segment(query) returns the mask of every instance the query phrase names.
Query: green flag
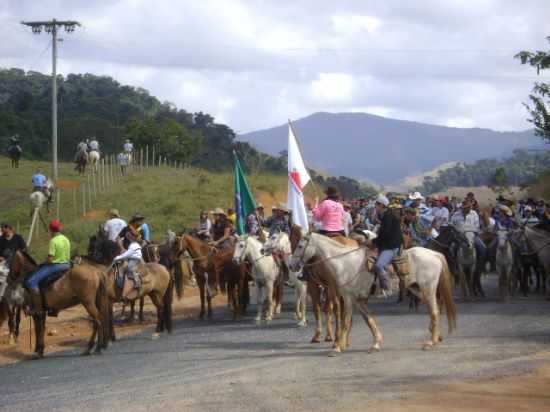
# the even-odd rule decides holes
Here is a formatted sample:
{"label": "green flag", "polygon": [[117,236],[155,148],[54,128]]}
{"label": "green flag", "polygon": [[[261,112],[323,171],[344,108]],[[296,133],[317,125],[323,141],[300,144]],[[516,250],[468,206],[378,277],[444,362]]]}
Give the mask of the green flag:
{"label": "green flag", "polygon": [[237,216],[236,230],[239,235],[245,234],[246,217],[256,208],[256,203],[247,182],[236,153],[234,151],[235,167],[234,175],[235,181],[235,212]]}

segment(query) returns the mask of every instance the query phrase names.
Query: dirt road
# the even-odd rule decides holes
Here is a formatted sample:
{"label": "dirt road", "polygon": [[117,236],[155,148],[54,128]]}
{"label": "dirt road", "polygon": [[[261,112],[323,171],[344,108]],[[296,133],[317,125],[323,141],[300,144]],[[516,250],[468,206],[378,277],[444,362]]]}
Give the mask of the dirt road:
{"label": "dirt road", "polygon": [[[406,306],[387,301],[374,301],[371,305],[385,338],[382,352],[368,356],[366,350],[372,340],[367,329],[360,317],[354,318],[352,348],[340,357],[328,359],[329,344],[312,345],[308,343],[313,331],[312,326],[304,329],[296,328],[288,310],[269,325],[256,325],[251,318],[238,322],[230,321],[225,307],[218,308],[213,322],[183,319],[176,322],[174,335],[151,341],[151,330],[123,338],[101,356],[82,357],[74,350],[52,354],[40,361],[25,361],[0,368],[0,410],[11,411],[83,410],[143,411],[147,410],[224,411],[262,410],[269,411],[380,411],[410,410],[415,411],[499,410],[550,410],[548,391],[550,360],[550,303],[538,296],[527,299],[518,298],[507,304],[488,299],[482,302],[459,303],[459,328],[456,334],[445,339],[439,349],[427,353],[419,349],[427,334],[428,318],[425,313],[410,314]],[[491,276],[487,281],[494,286],[495,278]]]}

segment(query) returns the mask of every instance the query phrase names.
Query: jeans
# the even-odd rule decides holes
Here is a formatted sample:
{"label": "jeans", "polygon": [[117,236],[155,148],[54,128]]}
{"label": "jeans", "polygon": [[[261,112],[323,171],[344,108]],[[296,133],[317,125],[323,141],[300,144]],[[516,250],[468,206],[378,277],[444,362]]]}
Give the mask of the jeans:
{"label": "jeans", "polygon": [[476,251],[478,261],[485,258],[487,250],[486,246],[479,236],[476,236],[474,240],[474,244]]}
{"label": "jeans", "polygon": [[380,251],[375,265],[375,269],[379,277],[380,285],[382,289],[390,289],[390,281],[389,276],[385,268],[399,253],[399,248],[394,249],[388,249]]}
{"label": "jeans", "polygon": [[71,267],[69,263],[63,263],[61,264],[46,264],[39,267],[33,274],[29,276],[25,283],[26,283],[27,288],[38,288],[40,283],[45,280],[57,273],[68,270]]}

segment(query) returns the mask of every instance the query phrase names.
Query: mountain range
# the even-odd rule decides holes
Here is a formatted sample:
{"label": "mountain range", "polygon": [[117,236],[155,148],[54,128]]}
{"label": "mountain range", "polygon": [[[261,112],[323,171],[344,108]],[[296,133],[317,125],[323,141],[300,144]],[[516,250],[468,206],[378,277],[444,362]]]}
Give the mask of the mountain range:
{"label": "mountain range", "polygon": [[[387,118],[365,113],[335,113],[319,112],[293,122],[294,127],[301,142],[304,156],[309,166],[337,176],[347,176],[384,185],[396,182],[408,176],[415,175],[434,168],[444,163],[456,161],[470,162],[486,158],[497,158],[509,155],[517,148],[541,147],[543,143],[539,137],[535,136],[532,130],[504,132],[478,128],[455,128]],[[272,155],[277,155],[287,147],[288,125],[284,125],[239,135],[237,139],[249,143],[258,149]]]}

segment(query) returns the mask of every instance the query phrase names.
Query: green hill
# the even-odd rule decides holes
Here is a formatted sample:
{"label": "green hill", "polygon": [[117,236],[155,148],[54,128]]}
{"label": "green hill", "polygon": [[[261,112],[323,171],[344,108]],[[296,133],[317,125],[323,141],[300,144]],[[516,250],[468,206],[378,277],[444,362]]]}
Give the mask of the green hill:
{"label": "green hill", "polygon": [[[234,201],[233,192],[233,177],[231,172],[217,173],[194,168],[178,169],[164,166],[135,171],[130,175],[119,180],[102,192],[92,195],[91,211],[87,205],[87,214],[82,216],[82,186],[84,186],[86,201],[88,203],[87,178],[78,176],[72,169],[72,164],[60,163],[60,217],[71,240],[75,251],[85,252],[89,235],[96,231],[99,224],[105,221],[107,211],[112,208],[117,208],[125,219],[138,211],[146,216],[153,232],[153,238],[161,242],[167,229],[180,230],[185,227],[195,227],[201,209],[225,208],[232,207]],[[22,161],[20,169],[10,169],[8,158],[0,157],[0,177],[3,183],[0,187],[0,197],[2,201],[0,212],[0,221],[7,221],[20,228],[20,232],[27,238],[31,221],[29,198],[31,186],[30,180],[37,167],[42,167],[45,172],[49,172],[49,163],[38,161]],[[265,202],[283,200],[286,195],[286,177],[266,174],[255,174],[247,177],[258,199]],[[44,227],[40,226],[38,238],[32,239],[31,252],[38,257],[44,256],[48,239]],[[50,216],[46,219],[53,219],[56,215],[56,207],[54,203]]]}

